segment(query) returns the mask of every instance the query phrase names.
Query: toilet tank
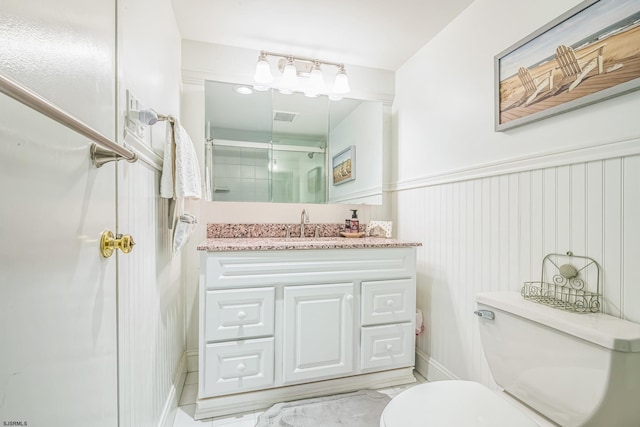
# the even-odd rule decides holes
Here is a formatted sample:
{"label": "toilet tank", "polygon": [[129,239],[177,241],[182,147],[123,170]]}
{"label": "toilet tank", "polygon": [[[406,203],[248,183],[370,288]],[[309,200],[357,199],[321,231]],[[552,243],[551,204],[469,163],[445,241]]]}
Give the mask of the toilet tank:
{"label": "toilet tank", "polygon": [[494,316],[479,317],[479,330],[484,352],[496,383],[508,393],[562,426],[594,426],[639,427],[640,420],[640,325],[601,313],[577,314],[556,309],[525,300],[516,292],[479,293],[476,297],[478,309],[492,312]]}

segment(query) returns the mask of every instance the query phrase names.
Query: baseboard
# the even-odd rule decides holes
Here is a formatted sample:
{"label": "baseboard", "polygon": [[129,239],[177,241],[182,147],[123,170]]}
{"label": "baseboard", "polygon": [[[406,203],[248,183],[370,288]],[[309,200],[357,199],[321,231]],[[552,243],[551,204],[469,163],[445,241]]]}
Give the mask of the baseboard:
{"label": "baseboard", "polygon": [[199,354],[198,350],[190,350],[186,352],[187,362],[187,372],[197,372],[199,369],[199,360],[198,356]]}
{"label": "baseboard", "polygon": [[423,377],[429,381],[454,380],[460,379],[454,374],[439,363],[434,360],[427,354],[417,349],[416,350],[416,369]]}
{"label": "baseboard", "polygon": [[363,389],[375,389],[392,387],[416,382],[413,372],[414,367],[407,367],[397,369],[315,382],[235,394],[201,399],[196,400],[195,420],[265,409],[276,403],[355,391]]}
{"label": "baseboard", "polygon": [[187,370],[187,353],[185,352],[181,358],[169,395],[167,398],[162,415],[158,424],[158,427],[172,427],[174,423],[182,391],[186,380]]}

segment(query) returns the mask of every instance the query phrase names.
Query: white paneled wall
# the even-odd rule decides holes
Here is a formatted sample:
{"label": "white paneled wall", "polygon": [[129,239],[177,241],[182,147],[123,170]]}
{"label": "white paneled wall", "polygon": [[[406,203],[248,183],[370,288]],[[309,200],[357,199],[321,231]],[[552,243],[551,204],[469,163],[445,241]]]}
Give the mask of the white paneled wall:
{"label": "white paneled wall", "polygon": [[119,163],[118,228],[132,235],[136,244],[130,254],[117,253],[119,278],[118,303],[120,329],[119,344],[120,364],[120,426],[157,426],[169,416],[171,402],[176,399],[182,381],[177,377],[186,371],[186,367],[179,367],[184,351],[184,304],[180,257],[172,257],[172,230],[168,229],[167,200],[159,197],[160,171],[140,161],[135,164]]}
{"label": "white paneled wall", "polygon": [[419,358],[430,359],[430,366],[443,368],[446,374],[493,384],[478,337],[474,297],[478,292],[504,290],[519,291],[523,281],[539,280],[541,261],[546,254],[571,252],[593,258],[601,265],[604,312],[640,323],[640,274],[637,267],[640,256],[640,154],[621,157],[577,163],[445,183],[397,191],[398,238],[422,241],[423,245],[418,252],[418,307],[424,311],[426,331],[418,338]]}
{"label": "white paneled wall", "polygon": [[[122,162],[118,164],[118,185],[117,228],[119,233],[132,235],[136,243],[132,253],[124,255],[118,252],[119,389],[119,427],[159,427],[172,425],[186,369],[185,345],[184,290],[181,274],[181,257],[172,255],[171,242],[172,230],[168,229],[167,201],[159,197],[160,171],[149,163],[161,165],[160,158],[148,154],[143,148],[141,153],[145,158],[134,164]],[[180,35],[177,29],[170,0],[118,0],[118,47],[117,112],[119,141],[125,142],[126,91],[130,92],[142,105],[164,114],[179,117],[180,101]],[[166,121],[145,129],[142,146],[160,149],[165,145]],[[131,147],[139,148],[131,136],[126,136],[126,143]]]}

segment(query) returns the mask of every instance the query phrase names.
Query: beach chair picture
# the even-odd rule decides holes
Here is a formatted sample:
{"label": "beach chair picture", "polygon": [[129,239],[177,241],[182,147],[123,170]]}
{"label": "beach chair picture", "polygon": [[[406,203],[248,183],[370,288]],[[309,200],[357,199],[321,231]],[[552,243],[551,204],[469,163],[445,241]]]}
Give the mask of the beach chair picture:
{"label": "beach chair picture", "polygon": [[527,106],[533,102],[539,94],[545,94],[553,91],[553,74],[554,70],[552,69],[538,76],[532,76],[529,70],[524,67],[519,67],[518,76],[521,81],[525,91],[522,98],[518,104],[521,105]]}
{"label": "beach chair picture", "polygon": [[591,71],[597,68],[597,75],[603,74],[603,54],[605,43],[579,56],[578,57],[571,47],[560,45],[556,50],[556,58],[559,68],[562,72],[563,76],[557,90],[561,88],[563,83],[567,80],[573,79],[574,80],[569,87],[568,91],[570,92],[576,88]]}
{"label": "beach chair picture", "polygon": [[531,34],[494,56],[494,127],[496,131],[504,131],[528,123],[536,121],[640,89],[640,0],[585,0]]}

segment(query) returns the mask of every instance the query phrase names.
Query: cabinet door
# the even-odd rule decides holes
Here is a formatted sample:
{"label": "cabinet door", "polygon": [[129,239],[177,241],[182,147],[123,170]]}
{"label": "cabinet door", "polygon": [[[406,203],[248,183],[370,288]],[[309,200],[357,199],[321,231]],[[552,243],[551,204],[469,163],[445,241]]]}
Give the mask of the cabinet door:
{"label": "cabinet door", "polygon": [[309,380],[338,376],[351,373],[353,368],[353,301],[354,283],[349,283],[336,284],[300,286],[289,286],[284,288],[284,313],[283,320],[284,328],[283,351],[283,382],[287,384]]}

